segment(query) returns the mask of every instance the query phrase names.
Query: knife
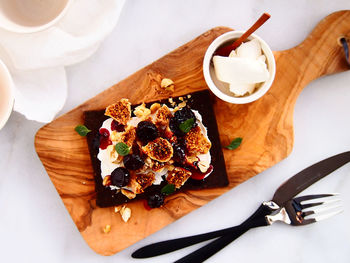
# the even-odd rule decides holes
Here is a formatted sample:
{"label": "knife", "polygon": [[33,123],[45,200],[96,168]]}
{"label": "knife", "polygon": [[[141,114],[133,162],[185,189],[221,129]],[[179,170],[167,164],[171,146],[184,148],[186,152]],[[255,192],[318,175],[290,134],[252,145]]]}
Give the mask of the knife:
{"label": "knife", "polygon": [[135,251],[132,255],[133,258],[146,258],[160,255],[174,251],[201,242],[218,237],[221,237],[204,247],[194,252],[177,262],[201,262],[217,252],[210,248],[215,247],[215,243],[223,246],[228,244],[250,229],[256,227],[269,225],[265,218],[268,215],[282,207],[292,198],[314,183],[336,170],[350,161],[350,151],[327,158],[303,170],[292,177],[282,184],[275,192],[271,201],[263,203],[256,211],[256,212],[240,225],[203,234],[154,243],[143,247]]}

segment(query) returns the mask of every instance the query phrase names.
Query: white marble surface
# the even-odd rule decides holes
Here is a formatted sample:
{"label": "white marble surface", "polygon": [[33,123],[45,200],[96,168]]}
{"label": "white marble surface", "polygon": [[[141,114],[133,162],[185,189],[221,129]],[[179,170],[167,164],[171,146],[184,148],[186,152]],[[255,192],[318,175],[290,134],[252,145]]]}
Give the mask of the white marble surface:
{"label": "white marble surface", "polygon": [[[275,166],[240,185],[229,192],[149,237],[111,257],[105,257],[95,254],[82,239],[39,160],[35,152],[33,143],[34,135],[43,124],[25,120],[18,112],[13,114],[4,129],[0,131],[0,208],[0,262],[11,262],[170,262],[192,251],[194,246],[172,254],[146,260],[134,260],[129,256],[135,249],[152,242],[213,230],[238,224],[255,210],[261,201],[270,199],[274,191],[283,181],[310,164],[327,157],[350,149],[350,124],[349,120],[350,106],[350,71],[314,81],[301,94],[295,106],[295,146],[290,156]],[[215,1],[163,1],[127,1],[117,26],[95,55],[85,62],[68,68],[69,93],[67,102],[62,113],[66,112],[142,67],[210,28],[220,25],[230,26],[236,29],[245,29],[263,12],[269,12],[273,17],[258,33],[275,51],[293,47],[303,40],[320,20],[332,11],[350,9],[350,0],[315,0],[283,1],[279,0]],[[279,224],[250,231],[207,261],[210,262],[269,262],[273,261],[294,262],[349,262],[350,258],[350,165],[347,165],[308,189],[308,193],[340,192],[342,197],[345,210],[342,214],[319,223],[297,228]]]}

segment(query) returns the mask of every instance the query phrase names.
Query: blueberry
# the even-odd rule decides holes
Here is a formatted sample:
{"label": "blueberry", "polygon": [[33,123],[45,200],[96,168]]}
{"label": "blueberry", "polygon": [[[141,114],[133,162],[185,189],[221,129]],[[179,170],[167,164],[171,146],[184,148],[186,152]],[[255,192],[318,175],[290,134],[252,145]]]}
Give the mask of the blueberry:
{"label": "blueberry", "polygon": [[174,117],[177,121],[182,122],[187,121],[185,120],[189,119],[193,118],[194,120],[196,119],[195,115],[191,109],[187,107],[185,107],[175,112]]}
{"label": "blueberry", "polygon": [[155,193],[157,194],[150,195],[147,200],[147,202],[149,206],[149,207],[153,208],[157,208],[164,204],[164,196],[163,194]]}
{"label": "blueberry", "polygon": [[177,136],[184,136],[185,134],[180,130],[178,121],[177,121],[175,117],[174,117],[170,119],[169,123],[169,127],[172,132]]}
{"label": "blueberry", "polygon": [[144,166],[144,162],[140,156],[136,154],[128,154],[130,155],[126,155],[123,159],[124,166],[129,170],[137,170],[143,167]]}
{"label": "blueberry", "polygon": [[111,184],[118,187],[122,187],[127,185],[129,183],[130,177],[129,171],[125,168],[121,167],[117,167],[111,174]]}
{"label": "blueberry", "polygon": [[147,142],[152,141],[155,139],[159,137],[159,132],[156,126],[152,122],[146,121],[143,121],[139,122],[136,130],[136,134],[140,141],[141,141],[144,143],[149,143]]}

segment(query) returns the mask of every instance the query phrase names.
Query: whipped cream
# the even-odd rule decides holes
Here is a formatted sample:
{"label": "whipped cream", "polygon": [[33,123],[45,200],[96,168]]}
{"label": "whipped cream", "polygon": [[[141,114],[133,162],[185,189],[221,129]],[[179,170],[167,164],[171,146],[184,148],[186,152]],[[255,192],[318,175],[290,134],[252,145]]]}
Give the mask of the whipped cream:
{"label": "whipped cream", "polygon": [[269,77],[269,72],[267,68],[266,59],[265,55],[263,55],[260,43],[257,39],[253,39],[253,40],[243,43],[235,50],[230,53],[229,57],[215,56],[213,58],[214,67],[217,78],[221,81],[229,84],[229,89],[235,96],[242,96],[253,93],[260,83],[265,82]]}

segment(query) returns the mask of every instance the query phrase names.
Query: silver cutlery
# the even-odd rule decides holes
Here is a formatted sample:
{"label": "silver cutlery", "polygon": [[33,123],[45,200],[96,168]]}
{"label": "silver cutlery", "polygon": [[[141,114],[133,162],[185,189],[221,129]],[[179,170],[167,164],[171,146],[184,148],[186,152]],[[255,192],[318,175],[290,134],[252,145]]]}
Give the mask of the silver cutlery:
{"label": "silver cutlery", "polygon": [[309,195],[298,197],[294,197],[317,181],[344,165],[350,161],[350,151],[348,151],[331,157],[321,161],[303,170],[289,179],[277,189],[271,201],[263,202],[253,215],[239,225],[225,229],[197,235],[159,242],[140,248],[131,255],[135,258],[146,258],[167,253],[201,242],[215,238],[217,239],[175,262],[184,262],[188,263],[193,262],[202,262],[210,257],[227,245],[250,229],[257,227],[270,225],[277,221],[281,221],[291,225],[298,226],[313,223],[332,216],[342,211],[340,201],[337,195],[331,194]]}

